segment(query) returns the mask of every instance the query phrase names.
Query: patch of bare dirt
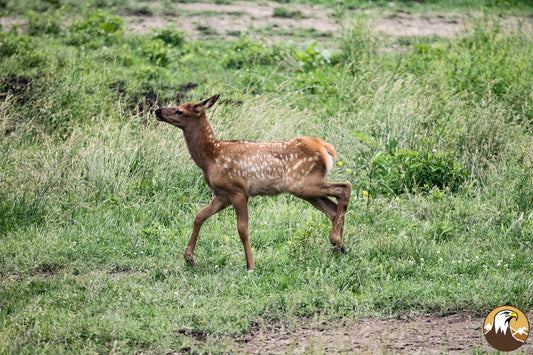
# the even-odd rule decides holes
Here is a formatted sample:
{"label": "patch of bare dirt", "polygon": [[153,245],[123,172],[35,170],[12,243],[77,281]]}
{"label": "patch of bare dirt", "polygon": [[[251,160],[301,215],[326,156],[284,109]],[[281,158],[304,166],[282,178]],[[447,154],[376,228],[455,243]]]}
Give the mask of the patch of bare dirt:
{"label": "patch of bare dirt", "polygon": [[415,14],[410,14],[403,12],[398,12],[391,16],[381,18],[377,17],[372,20],[373,28],[374,32],[380,32],[387,35],[402,36],[429,36],[434,35],[442,37],[454,37],[465,31],[466,27],[466,16],[459,14],[448,14],[444,15],[440,14],[429,15]]}
{"label": "patch of bare dirt", "polygon": [[[245,34],[251,37],[258,37],[258,33],[267,32],[264,36],[268,36],[268,31],[287,31],[299,29],[312,29],[325,34],[333,35],[340,29],[337,21],[332,17],[333,11],[322,7],[300,4],[293,4],[287,5],[274,2],[264,2],[258,3],[243,1],[236,1],[230,4],[194,3],[176,3],[171,10],[164,11],[161,15],[147,16],[132,15],[126,16],[130,30],[137,32],[149,32],[156,28],[171,24],[190,34],[193,39],[199,39],[212,34],[224,37],[231,37]],[[275,11],[282,8],[286,9],[288,14],[294,14],[287,17],[276,15]]]}
{"label": "patch of bare dirt", "polygon": [[[349,27],[352,20],[361,17],[368,19],[369,24],[374,32],[387,36],[427,36],[454,37],[466,32],[471,27],[474,19],[482,17],[483,14],[442,12],[426,13],[409,13],[395,9],[395,4],[391,2],[388,10],[352,10],[344,14],[343,24],[336,17],[334,11],[319,5],[299,4],[287,4],[273,1],[253,2],[238,0],[228,4],[220,4],[199,2],[185,3],[174,2],[169,4],[158,2],[137,3],[138,8],[126,10],[122,15],[126,21],[127,30],[138,33],[150,33],[156,29],[171,25],[188,33],[192,39],[220,38],[229,39],[246,35],[254,39],[262,39],[272,42],[284,40],[300,30],[312,32],[312,36],[339,37],[343,27]],[[505,31],[522,29],[523,33],[533,33],[533,18],[510,16],[499,20]],[[4,30],[10,30],[17,26],[24,25],[25,21],[18,18],[1,17],[0,24]]]}
{"label": "patch of bare dirt", "polygon": [[0,21],[1,29],[9,31],[10,30],[17,26],[22,25],[26,23],[26,21],[22,19],[14,17],[0,17]]}
{"label": "patch of bare dirt", "polygon": [[[374,32],[392,36],[435,36],[451,38],[464,34],[470,31],[476,19],[481,19],[484,15],[477,13],[464,14],[462,13],[419,13],[411,14],[400,11],[392,13],[379,15],[375,13],[371,15],[373,28]],[[525,33],[532,33],[533,29],[533,19],[524,17],[509,16],[498,20],[504,31],[514,31],[520,29]]]}
{"label": "patch of bare dirt", "polygon": [[[208,37],[221,37],[226,39],[246,35],[255,39],[261,38],[270,41],[283,40],[283,32],[289,34],[299,30],[311,30],[317,33],[335,37],[339,35],[343,27],[349,27],[351,19],[363,16],[367,18],[374,32],[389,36],[427,36],[454,37],[466,32],[471,26],[472,20],[483,15],[480,14],[446,13],[409,13],[394,9],[383,11],[369,10],[365,11],[353,10],[344,16],[344,25],[335,18],[333,10],[307,4],[285,4],[269,1],[261,2],[235,1],[230,4],[194,3],[175,3],[164,8],[158,3],[149,4],[155,11],[146,11],[146,16],[139,12],[126,14],[129,30],[141,33],[151,32],[156,28],[172,25],[187,32],[194,39],[204,39]],[[522,28],[525,33],[533,33],[533,19],[525,17],[509,17],[501,21],[505,30]]]}
{"label": "patch of bare dirt", "polygon": [[[349,321],[343,324],[329,323],[303,323],[295,330],[290,330],[282,326],[272,328],[256,326],[249,334],[234,340],[234,350],[239,353],[250,354],[288,354],[328,353],[371,354],[381,353],[402,354],[463,354],[478,350],[485,352],[494,351],[484,338],[482,329],[484,318],[467,313],[460,313],[442,317],[434,315],[423,315],[405,319],[381,319],[367,318],[355,322]],[[525,345],[518,349],[517,353],[533,354],[533,346],[530,339]],[[529,312],[528,318],[533,320],[533,312]]]}

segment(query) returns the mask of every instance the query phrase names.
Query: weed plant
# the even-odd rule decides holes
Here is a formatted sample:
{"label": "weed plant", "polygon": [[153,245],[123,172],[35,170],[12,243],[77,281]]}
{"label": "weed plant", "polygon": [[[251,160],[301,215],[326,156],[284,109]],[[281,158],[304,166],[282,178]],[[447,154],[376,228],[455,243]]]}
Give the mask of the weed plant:
{"label": "weed plant", "polygon": [[[332,319],[367,316],[388,317],[421,312],[444,314],[465,310],[480,314],[507,303],[527,311],[533,307],[533,188],[532,169],[533,42],[529,33],[506,31],[484,20],[459,39],[412,38],[405,54],[385,52],[363,22],[345,30],[337,45],[264,44],[247,39],[232,41],[192,41],[174,27],[141,36],[125,32],[122,17],[90,6],[76,13],[74,3],[22,2],[19,9],[31,7],[27,23],[0,36],[0,353],[66,353],[230,351],[225,345],[196,342],[179,331],[185,326],[213,338],[245,332],[258,322],[281,322],[290,327],[301,317]],[[329,220],[307,204],[289,195],[253,199],[250,204],[251,239],[257,270],[247,273],[232,209],[225,210],[204,225],[197,248],[197,267],[187,267],[181,257],[197,211],[211,200],[211,194],[188,155],[180,130],[155,121],[145,98],[152,94],[160,104],[202,99],[219,91],[223,96],[208,117],[220,139],[280,140],[300,135],[317,136],[334,144],[340,156],[329,179],[350,182],[356,187],[346,219],[346,255],[333,256],[328,242]],[[72,16],[67,26],[56,20],[66,13]]]}

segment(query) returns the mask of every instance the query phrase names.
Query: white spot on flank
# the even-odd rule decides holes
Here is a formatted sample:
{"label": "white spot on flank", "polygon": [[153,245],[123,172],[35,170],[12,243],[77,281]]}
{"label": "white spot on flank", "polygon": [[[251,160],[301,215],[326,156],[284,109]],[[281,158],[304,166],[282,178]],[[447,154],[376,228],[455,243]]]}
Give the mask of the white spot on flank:
{"label": "white spot on flank", "polygon": [[309,167],[307,171],[305,172],[304,176],[308,176],[312,171],[316,164],[316,163],[313,162]]}
{"label": "white spot on flank", "polygon": [[292,166],[292,169],[296,170],[298,166],[299,166],[304,162],[303,160],[299,160],[297,163]]}

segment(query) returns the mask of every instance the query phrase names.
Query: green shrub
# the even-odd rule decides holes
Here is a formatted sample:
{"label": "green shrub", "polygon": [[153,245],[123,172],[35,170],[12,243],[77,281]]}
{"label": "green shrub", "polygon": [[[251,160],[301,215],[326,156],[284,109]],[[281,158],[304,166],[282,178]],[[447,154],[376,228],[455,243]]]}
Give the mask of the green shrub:
{"label": "green shrub", "polygon": [[317,41],[311,41],[305,46],[304,50],[295,52],[294,57],[298,62],[301,68],[304,72],[308,72],[318,67],[322,67],[328,65],[337,63],[338,59],[333,52],[327,49],[319,47]]}
{"label": "green shrub", "polygon": [[32,11],[31,11],[25,16],[27,19],[27,30],[28,34],[32,36],[49,35],[58,35],[61,31],[61,24],[57,16],[57,13],[51,14],[38,14]]}
{"label": "green shrub", "polygon": [[45,63],[49,62],[50,58],[46,52],[41,51],[38,47],[38,43],[34,38],[24,35],[17,35],[12,33],[0,32],[0,57],[12,59],[15,65],[25,69],[38,67]]}
{"label": "green shrub", "polygon": [[271,65],[279,63],[283,58],[281,51],[276,47],[269,46],[264,43],[254,41],[247,37],[233,42],[231,47],[225,55],[222,61],[223,66],[230,69],[240,69],[245,67],[262,66]]}
{"label": "green shrub", "polygon": [[124,22],[122,18],[112,15],[107,12],[102,10],[98,10],[87,17],[87,18],[80,22],[75,23],[69,26],[69,32],[67,42],[72,45],[81,45],[97,41],[103,39],[105,43],[110,43],[115,42],[118,37],[122,34],[122,29]]}
{"label": "green shrub", "polygon": [[29,51],[36,45],[34,39],[28,36],[22,35],[17,35],[12,33],[4,32],[0,32],[0,57],[8,57],[25,53]]}
{"label": "green shrub", "polygon": [[173,58],[173,53],[170,49],[165,43],[165,42],[159,39],[153,39],[149,41],[144,41],[140,46],[140,51],[142,56],[146,57],[151,63],[157,66],[166,66]]}
{"label": "green shrub", "polygon": [[358,190],[366,191],[372,195],[400,195],[406,193],[412,193],[427,192],[435,188],[457,192],[461,186],[469,177],[468,171],[457,159],[455,154],[448,152],[424,151],[415,151],[406,149],[393,153],[387,153],[379,151],[362,165],[365,167],[361,175],[363,179],[358,181],[355,185]]}
{"label": "green shrub", "polygon": [[457,159],[455,154],[448,152],[444,152],[428,151],[420,152],[408,150],[402,150],[393,155],[390,155],[385,158],[390,162],[391,169],[390,174],[387,178],[389,187],[397,194],[407,191],[411,192],[420,191],[428,191],[435,187],[442,189],[448,189],[455,193],[468,177],[468,172]]}
{"label": "green shrub", "polygon": [[290,18],[299,19],[304,18],[304,16],[301,11],[297,10],[291,10],[284,7],[275,7],[273,11],[273,17],[284,18]]}
{"label": "green shrub", "polygon": [[154,34],[154,38],[161,40],[165,43],[172,46],[177,47],[181,47],[186,41],[185,33],[181,31],[177,30],[172,26],[168,26],[157,30]]}

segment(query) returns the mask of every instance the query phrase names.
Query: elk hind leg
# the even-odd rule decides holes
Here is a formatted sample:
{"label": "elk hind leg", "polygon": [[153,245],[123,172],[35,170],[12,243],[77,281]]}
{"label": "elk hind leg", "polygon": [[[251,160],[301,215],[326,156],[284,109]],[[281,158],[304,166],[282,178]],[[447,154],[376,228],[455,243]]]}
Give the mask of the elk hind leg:
{"label": "elk hind leg", "polygon": [[339,252],[346,253],[346,249],[342,240],[344,230],[345,216],[351,196],[352,185],[348,182],[342,182],[340,183],[327,183],[328,194],[337,199],[337,209],[335,217],[332,223],[333,225],[330,237],[330,241],[334,247],[334,252]]}
{"label": "elk hind leg", "polygon": [[[330,241],[334,248],[334,252],[346,252],[342,239],[344,229],[345,215],[350,199],[352,185],[348,182],[332,183],[323,181],[322,182],[306,186],[304,189],[297,189],[290,192],[309,202],[315,207],[325,213],[332,222],[332,230],[330,234]],[[337,204],[328,197],[333,197],[337,200]]]}
{"label": "elk hind leg", "polygon": [[335,218],[337,211],[337,203],[332,200],[328,197],[311,197],[307,198],[302,198],[322,212],[329,218],[332,223]]}

